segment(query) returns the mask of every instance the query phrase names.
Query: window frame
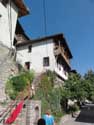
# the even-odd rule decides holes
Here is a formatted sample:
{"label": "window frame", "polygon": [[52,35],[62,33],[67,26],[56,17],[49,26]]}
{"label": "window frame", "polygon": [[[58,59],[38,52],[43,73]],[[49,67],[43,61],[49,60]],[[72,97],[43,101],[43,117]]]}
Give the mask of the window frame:
{"label": "window frame", "polygon": [[25,68],[28,70],[30,70],[30,62],[28,61],[26,62],[25,63]]}
{"label": "window frame", "polygon": [[29,45],[28,48],[28,53],[32,52],[32,45]]}
{"label": "window frame", "polygon": [[46,67],[50,66],[50,59],[48,55],[47,57],[43,57],[43,66]]}

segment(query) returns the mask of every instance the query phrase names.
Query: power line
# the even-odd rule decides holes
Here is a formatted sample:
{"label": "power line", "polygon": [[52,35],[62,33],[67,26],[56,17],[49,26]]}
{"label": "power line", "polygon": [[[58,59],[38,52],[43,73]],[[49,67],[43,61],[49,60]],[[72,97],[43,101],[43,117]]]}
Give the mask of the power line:
{"label": "power line", "polygon": [[43,10],[44,22],[44,27],[45,37],[47,34],[47,23],[46,10],[46,4],[45,0],[43,0]]}
{"label": "power line", "polygon": [[[47,21],[46,8],[46,4],[45,0],[43,0],[43,12],[44,24],[44,32],[46,38],[47,32]],[[48,44],[46,40],[46,52],[48,57],[48,49],[47,44]]]}

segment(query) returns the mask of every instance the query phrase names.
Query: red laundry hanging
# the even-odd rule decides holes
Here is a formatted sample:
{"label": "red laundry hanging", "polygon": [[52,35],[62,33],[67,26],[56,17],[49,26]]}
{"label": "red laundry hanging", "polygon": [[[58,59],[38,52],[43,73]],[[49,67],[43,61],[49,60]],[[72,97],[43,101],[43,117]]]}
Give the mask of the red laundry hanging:
{"label": "red laundry hanging", "polygon": [[17,106],[12,112],[10,116],[5,120],[5,124],[10,124],[14,122],[18,115],[21,111],[23,106],[24,101],[21,101]]}

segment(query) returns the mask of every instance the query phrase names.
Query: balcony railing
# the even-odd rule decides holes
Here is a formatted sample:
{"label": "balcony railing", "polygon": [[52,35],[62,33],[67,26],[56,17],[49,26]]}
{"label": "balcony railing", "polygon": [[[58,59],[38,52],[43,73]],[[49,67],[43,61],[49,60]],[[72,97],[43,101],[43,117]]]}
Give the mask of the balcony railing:
{"label": "balcony railing", "polygon": [[55,70],[56,74],[58,74],[62,79],[67,80],[68,78],[68,73],[65,73],[65,72],[61,66],[61,70],[60,71],[58,67],[56,67]]}
{"label": "balcony railing", "polygon": [[55,56],[61,54],[64,59],[70,68],[70,63],[68,58],[67,60],[66,54],[65,56],[64,51],[62,47],[56,46],[55,46],[54,50],[54,54]]}

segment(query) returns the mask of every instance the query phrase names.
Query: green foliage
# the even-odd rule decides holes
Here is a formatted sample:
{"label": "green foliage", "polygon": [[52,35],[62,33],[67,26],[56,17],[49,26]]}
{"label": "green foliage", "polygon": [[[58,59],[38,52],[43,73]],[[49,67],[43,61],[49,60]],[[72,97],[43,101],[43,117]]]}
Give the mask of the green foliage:
{"label": "green foliage", "polygon": [[81,76],[80,75],[76,73],[77,74],[73,73],[71,73],[69,74],[69,78],[66,82],[65,80],[64,86],[64,90],[62,91],[66,91],[64,92],[68,94],[66,95],[68,99],[69,97],[71,100],[78,99],[76,100],[81,100],[83,95],[83,88],[81,87],[82,85]]}
{"label": "green foliage", "polygon": [[[76,100],[77,100],[77,103],[78,101],[80,105],[80,103],[86,96],[86,94],[83,87],[83,81],[81,77],[78,73],[70,73],[69,76],[68,80],[65,81],[63,86],[62,89],[62,95],[61,104],[64,111],[64,112],[68,112],[69,108],[68,107],[69,107],[68,105],[68,101],[69,99],[73,101]],[[70,109],[73,110],[74,106],[72,107],[70,107]]]}
{"label": "green foliage", "polygon": [[42,114],[43,114],[48,110],[46,109],[51,109],[53,115],[55,116],[56,120],[58,120],[58,117],[62,116],[61,108],[60,103],[61,94],[60,92],[60,88],[54,88],[54,84],[55,76],[53,73],[54,72],[49,71],[45,74],[44,74],[39,85],[39,87],[35,94],[34,99],[40,99],[42,103]]}
{"label": "green foliage", "polygon": [[5,90],[7,94],[8,94],[11,99],[15,99],[19,92],[20,92],[26,89],[26,88],[32,81],[34,77],[34,73],[32,72],[31,72],[27,71],[29,72],[23,72],[16,76],[9,78],[6,84],[6,86]]}
{"label": "green foliage", "polygon": [[[69,77],[67,81],[66,80],[62,89],[62,102],[61,102],[63,107],[66,106],[67,100],[69,99],[73,100],[77,100],[77,101],[80,107],[81,102],[85,101],[87,99],[93,102],[94,102],[94,72],[91,70],[87,72],[84,76],[85,77],[81,77],[78,73],[71,73],[70,72]],[[72,108],[74,108],[73,106]]]}
{"label": "green foliage", "polygon": [[87,99],[93,101],[94,103],[94,72],[91,70],[89,70],[84,76],[84,87],[85,91],[87,94]]}
{"label": "green foliage", "polygon": [[69,111],[70,113],[74,112],[79,111],[79,106],[77,104],[73,104],[75,105],[69,106]]}

